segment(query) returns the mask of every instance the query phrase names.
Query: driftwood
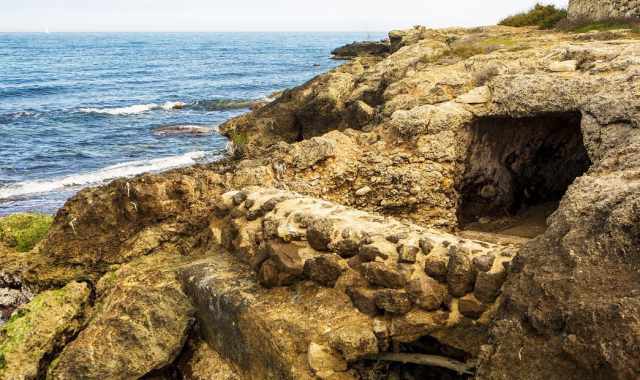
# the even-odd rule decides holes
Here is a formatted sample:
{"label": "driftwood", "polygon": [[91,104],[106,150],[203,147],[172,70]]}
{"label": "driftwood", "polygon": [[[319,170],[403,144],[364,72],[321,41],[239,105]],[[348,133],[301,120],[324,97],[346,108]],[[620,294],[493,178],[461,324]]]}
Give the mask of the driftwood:
{"label": "driftwood", "polygon": [[459,374],[473,374],[472,370],[477,365],[472,361],[465,363],[442,356],[410,353],[383,353],[376,355],[369,355],[364,359],[373,360],[388,361],[438,367],[446,368],[455,371]]}

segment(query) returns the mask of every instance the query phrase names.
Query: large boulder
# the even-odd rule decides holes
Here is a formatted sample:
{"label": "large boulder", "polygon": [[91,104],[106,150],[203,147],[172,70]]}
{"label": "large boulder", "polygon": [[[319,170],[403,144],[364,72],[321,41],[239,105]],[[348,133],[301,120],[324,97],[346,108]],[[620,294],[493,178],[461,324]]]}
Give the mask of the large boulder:
{"label": "large boulder", "polygon": [[172,363],[181,351],[188,336],[192,321],[193,308],[175,276],[175,269],[185,261],[182,257],[159,254],[138,260],[104,276],[97,285],[98,298],[93,317],[87,326],[76,339],[64,348],[48,371],[48,379],[84,378],[89,379],[124,379],[139,378],[152,371],[160,369]]}
{"label": "large boulder", "polygon": [[53,355],[71,339],[83,326],[87,306],[89,301],[90,293],[89,287],[85,283],[72,282],[63,288],[44,292],[35,297],[32,301],[15,311],[9,321],[0,327],[0,379],[7,380],[26,380],[42,378],[49,361]]}
{"label": "large boulder", "polygon": [[[233,255],[219,251],[210,257],[186,266],[181,272],[180,277],[186,293],[194,302],[196,313],[205,341],[225,359],[234,364],[243,378],[260,379],[313,379],[315,371],[325,373],[331,371],[341,379],[355,379],[345,365],[327,367],[324,357],[334,357],[337,362],[353,361],[378,349],[370,320],[351,306],[351,302],[346,294],[337,289],[320,287],[311,283],[299,283],[289,287],[266,289],[258,284],[250,267],[238,261]],[[316,351],[318,345],[328,348]],[[365,346],[358,342],[369,342]]]}

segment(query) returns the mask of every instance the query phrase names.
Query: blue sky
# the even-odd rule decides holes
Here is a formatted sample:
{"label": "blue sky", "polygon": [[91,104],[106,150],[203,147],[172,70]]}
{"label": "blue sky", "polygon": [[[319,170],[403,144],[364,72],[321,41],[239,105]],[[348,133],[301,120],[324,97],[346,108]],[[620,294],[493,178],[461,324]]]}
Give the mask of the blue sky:
{"label": "blue sky", "polygon": [[[44,31],[46,27],[53,32],[58,31],[386,31],[398,28],[406,28],[418,24],[434,27],[487,25],[496,23],[502,17],[531,7],[535,4],[535,0],[363,0],[223,0],[0,0],[0,31]],[[568,0],[548,0],[542,2],[565,6]]]}

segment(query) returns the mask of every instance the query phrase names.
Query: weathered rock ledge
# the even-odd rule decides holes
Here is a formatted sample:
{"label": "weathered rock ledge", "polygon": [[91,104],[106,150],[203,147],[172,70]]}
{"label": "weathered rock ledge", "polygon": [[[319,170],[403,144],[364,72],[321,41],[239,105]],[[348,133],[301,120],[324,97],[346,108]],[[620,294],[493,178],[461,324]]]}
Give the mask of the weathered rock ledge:
{"label": "weathered rock ledge", "polygon": [[[234,156],[214,164],[114,181],[109,185],[80,192],[60,210],[46,240],[29,254],[0,253],[0,288],[11,290],[12,309],[18,294],[34,301],[15,310],[10,322],[0,327],[0,379],[30,378],[263,379],[307,379],[456,378],[450,369],[392,361],[420,358],[474,372],[477,379],[634,379],[640,377],[640,152],[640,42],[631,34],[616,32],[613,40],[524,29],[492,28],[433,30],[418,28],[390,33],[388,56],[360,57],[283,94],[278,99],[221,126],[234,145]],[[18,329],[26,324],[43,327],[28,347],[37,347],[16,364]],[[54,318],[36,305],[66,309]]]}

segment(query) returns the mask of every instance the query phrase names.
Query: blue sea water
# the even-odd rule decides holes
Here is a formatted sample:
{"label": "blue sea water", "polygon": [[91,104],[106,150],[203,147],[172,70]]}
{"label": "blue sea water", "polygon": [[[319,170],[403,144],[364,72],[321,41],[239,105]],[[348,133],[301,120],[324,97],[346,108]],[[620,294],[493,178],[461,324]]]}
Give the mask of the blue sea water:
{"label": "blue sea water", "polygon": [[[340,63],[329,58],[332,48],[357,40],[384,38],[382,33],[116,33],[80,34],[76,33],[26,34],[0,34],[0,215],[24,211],[53,212],[82,187],[99,185],[115,178],[215,160],[225,151],[226,139],[215,132],[215,127],[226,120],[247,111],[248,101],[267,98],[273,92],[298,85]],[[168,126],[179,128],[193,126],[212,133],[202,135],[164,135],[157,129]]]}

